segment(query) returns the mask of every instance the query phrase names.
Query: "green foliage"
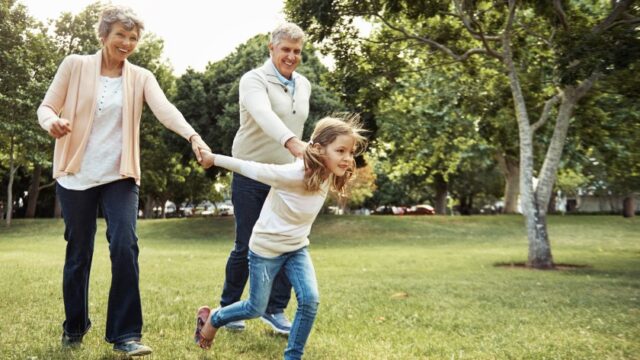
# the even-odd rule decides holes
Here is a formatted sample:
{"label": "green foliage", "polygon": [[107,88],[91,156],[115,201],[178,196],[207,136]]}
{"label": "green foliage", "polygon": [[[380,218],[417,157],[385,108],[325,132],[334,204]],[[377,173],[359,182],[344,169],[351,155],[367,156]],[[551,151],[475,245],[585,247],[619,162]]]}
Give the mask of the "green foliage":
{"label": "green foliage", "polygon": [[[48,40],[44,27],[29,16],[24,6],[13,1],[1,1],[0,6],[0,64],[0,147],[4,149],[0,158],[0,174],[2,174],[3,185],[11,182],[16,174],[20,175],[19,169],[28,167],[34,164],[46,164],[50,158],[48,148],[52,141],[41,128],[35,118],[35,110],[43,97],[55,68],[56,60],[55,51]],[[0,202],[6,202],[10,193],[6,193],[8,197],[0,196]],[[6,191],[14,192],[13,186]]]}
{"label": "green foliage", "polygon": [[588,122],[575,122],[575,133],[569,139],[570,148],[574,149],[571,162],[576,164],[588,179],[584,187],[587,190],[603,193],[612,193],[626,194],[640,191],[640,106],[637,101],[640,96],[640,80],[636,75],[640,64],[637,60],[626,70],[613,74],[599,83],[597,92],[587,98],[582,106],[577,109],[577,117],[589,119]]}
{"label": "green foliage", "polygon": [[[416,109],[416,101],[399,101],[394,93],[401,87],[407,72],[417,73],[414,83],[427,82],[435,75],[453,71],[449,86],[464,95],[456,96],[456,110],[433,102],[423,101],[433,111],[447,112],[452,119],[456,112],[473,118],[479,134],[486,145],[467,151],[482,160],[491,159],[492,150],[516,164],[519,156],[519,131],[516,125],[513,97],[503,62],[494,60],[504,53],[500,38],[482,43],[480,35],[493,36],[503,33],[508,7],[506,2],[482,1],[408,1],[384,0],[356,1],[288,0],[285,7],[287,15],[306,29],[316,41],[323,41],[323,50],[336,58],[336,69],[332,84],[339,90],[349,105],[367,114],[379,129],[376,136],[386,139],[396,139],[397,144],[384,144],[384,152],[397,156],[378,178],[378,191],[385,191],[384,181],[403,178],[405,182],[424,188],[424,184],[436,182],[436,176],[450,177],[461,162],[454,149],[461,143],[448,126],[438,128],[428,123],[412,127],[416,121],[409,116],[410,125],[402,124],[402,119],[390,120],[389,111],[403,114],[399,109]],[[619,16],[617,23],[604,21],[615,3],[606,1],[574,2],[564,1],[528,1],[517,2],[514,30],[510,34],[514,61],[519,83],[526,101],[528,116],[532,124],[540,118],[545,101],[555,95],[563,86],[574,85],[596,73],[610,76],[625,72],[639,56],[640,43],[636,24],[640,8],[634,4],[629,5],[623,20]],[[551,121],[537,132],[532,150],[536,168],[542,166],[554,129]],[[636,134],[631,126],[624,126],[625,131],[617,132],[602,143],[617,150],[634,148],[634,135],[627,136],[623,133]],[[619,181],[632,178],[609,165],[606,174],[587,176],[611,187],[614,176]],[[464,56],[463,65],[451,71],[449,66],[441,67],[472,48],[491,56]],[[623,150],[621,158],[631,174],[635,174],[636,153]],[[601,151],[589,146],[590,159],[598,158],[599,163],[614,163]],[[589,172],[589,166],[568,159],[563,165],[581,171]],[[492,170],[475,161],[475,169],[487,168],[487,188],[495,188],[495,181],[490,181]],[[358,25],[364,20],[372,26],[370,35],[360,35]],[[449,151],[442,164],[434,166],[438,158],[432,150]],[[431,92],[420,88],[408,99],[433,96]],[[425,138],[426,133],[429,138],[428,145],[412,146],[419,138]],[[586,118],[576,117],[584,128],[594,125]],[[624,84],[609,91],[624,94]],[[625,119],[635,119],[632,111],[625,111]],[[406,198],[407,191],[402,191],[396,201]],[[624,188],[638,188],[625,180]],[[416,176],[424,177],[422,182],[411,178]],[[570,159],[578,154],[570,149]],[[557,116],[556,111],[552,109],[549,117]],[[433,173],[424,169],[441,168]],[[620,102],[607,100],[620,107]]]}
{"label": "green foliage", "polygon": [[76,15],[69,12],[63,12],[56,20],[52,22],[54,29],[53,41],[55,42],[60,58],[72,54],[92,54],[96,52],[102,47],[98,40],[96,27],[103,4],[99,1],[88,5]]}

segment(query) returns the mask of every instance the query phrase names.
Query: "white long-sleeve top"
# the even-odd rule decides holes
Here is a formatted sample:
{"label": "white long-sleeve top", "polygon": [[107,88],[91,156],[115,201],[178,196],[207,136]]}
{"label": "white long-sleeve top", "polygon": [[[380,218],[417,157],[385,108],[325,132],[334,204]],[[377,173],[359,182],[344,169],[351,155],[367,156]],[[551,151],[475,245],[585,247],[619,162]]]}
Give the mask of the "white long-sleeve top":
{"label": "white long-sleeve top", "polygon": [[251,251],[263,257],[276,257],[282,254],[298,250],[310,244],[308,237],[312,226],[325,201],[330,186],[327,180],[318,192],[310,192],[304,189],[304,162],[299,159],[290,164],[264,164],[215,154],[215,165],[236,172],[252,179],[271,186],[271,189],[263,206],[259,217],[253,229],[249,244]]}
{"label": "white long-sleeve top", "polygon": [[72,190],[84,190],[104,184],[125,178],[119,173],[122,149],[122,108],[123,104],[122,85],[122,77],[112,78],[100,76],[100,85],[98,91],[97,103],[95,111],[94,120],[81,165],[80,170],[76,173],[58,177],[57,181],[62,187]]}

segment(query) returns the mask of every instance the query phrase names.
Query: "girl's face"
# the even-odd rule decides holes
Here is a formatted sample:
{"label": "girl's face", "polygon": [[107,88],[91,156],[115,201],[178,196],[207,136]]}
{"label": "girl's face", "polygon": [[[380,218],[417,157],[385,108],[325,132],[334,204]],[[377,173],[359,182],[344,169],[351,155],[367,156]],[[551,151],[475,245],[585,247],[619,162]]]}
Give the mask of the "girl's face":
{"label": "girl's face", "polygon": [[339,135],[335,140],[324,148],[324,163],[327,169],[332,172],[336,176],[343,176],[353,165],[355,146],[355,139],[349,135]]}
{"label": "girl's face", "polygon": [[110,33],[103,40],[103,50],[111,61],[119,62],[123,62],[127,57],[133,53],[138,43],[138,36],[139,38],[137,27],[135,27],[131,30],[127,30],[122,23],[117,22],[112,25]]}

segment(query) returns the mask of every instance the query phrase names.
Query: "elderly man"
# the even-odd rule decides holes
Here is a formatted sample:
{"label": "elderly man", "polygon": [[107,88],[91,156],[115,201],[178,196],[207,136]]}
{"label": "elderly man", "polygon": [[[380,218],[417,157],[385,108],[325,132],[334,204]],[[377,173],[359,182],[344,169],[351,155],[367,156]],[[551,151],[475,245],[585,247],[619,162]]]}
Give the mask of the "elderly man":
{"label": "elderly man", "polygon": [[[305,122],[308,116],[311,88],[309,80],[294,71],[300,63],[304,37],[304,33],[296,24],[286,23],[273,29],[269,45],[270,57],[263,65],[244,74],[240,81],[239,91],[240,113],[240,127],[235,136],[232,148],[233,157],[257,162],[279,164],[291,163],[297,157],[301,157],[305,144],[300,140]],[[232,184],[232,200],[234,207],[236,226],[235,245],[227,261],[226,274],[220,305],[224,307],[240,300],[249,275],[248,262],[249,240],[254,226],[269,192],[270,187],[234,172]],[[275,279],[267,311],[261,318],[278,333],[289,334],[292,325],[283,313],[291,297],[291,284],[282,270]],[[241,331],[246,327],[243,321],[226,324],[227,329]]]}

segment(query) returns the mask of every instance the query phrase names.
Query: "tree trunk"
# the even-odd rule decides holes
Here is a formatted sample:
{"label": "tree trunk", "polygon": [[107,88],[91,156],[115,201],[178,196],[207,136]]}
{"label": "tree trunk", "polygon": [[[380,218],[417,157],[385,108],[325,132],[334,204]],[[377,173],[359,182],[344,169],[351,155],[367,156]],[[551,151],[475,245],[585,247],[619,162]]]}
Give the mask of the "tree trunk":
{"label": "tree trunk", "polygon": [[536,268],[553,268],[553,262],[546,227],[546,217],[544,213],[540,213],[533,186],[533,131],[529,119],[525,101],[512,57],[509,28],[503,34],[504,63],[507,69],[512,93],[519,132],[520,160],[520,189],[521,193],[520,202],[525,221],[529,246],[529,251],[527,265]]}
{"label": "tree trunk", "polygon": [[500,169],[505,179],[504,206],[502,212],[508,214],[514,214],[518,212],[518,197],[520,193],[520,168],[517,160],[507,155],[501,153],[497,153],[496,157]]}
{"label": "tree trunk", "polygon": [[11,134],[10,144],[9,157],[9,179],[7,189],[6,226],[10,228],[12,220],[13,204],[12,188],[15,174],[17,170],[15,167],[15,161],[13,156],[14,154],[14,138]]}
{"label": "tree trunk", "polygon": [[556,197],[557,197],[555,192],[551,192],[551,196],[547,207],[547,213],[549,214],[553,214],[557,213],[556,206]]}
{"label": "tree trunk", "polygon": [[571,117],[579,96],[579,91],[573,86],[566,86],[562,91],[562,101],[560,105],[556,119],[556,122],[552,137],[545,156],[544,162],[539,174],[539,180],[535,192],[536,199],[541,209],[546,212],[553,188],[567,135]]}
{"label": "tree trunk", "polygon": [[466,196],[461,196],[459,197],[460,207],[460,214],[463,215],[470,215],[472,214],[473,202],[473,195],[464,195]]}
{"label": "tree trunk", "polygon": [[147,219],[151,219],[153,214],[153,200],[150,194],[145,197],[144,212],[144,218]]}
{"label": "tree trunk", "polygon": [[434,176],[435,181],[434,186],[436,191],[435,202],[434,206],[436,214],[441,215],[446,215],[447,207],[447,183],[444,178],[440,173]]}
{"label": "tree trunk", "polygon": [[623,216],[626,217],[634,217],[635,215],[635,207],[636,209],[635,200],[633,196],[634,195],[628,195],[623,201]]}
{"label": "tree trunk", "polygon": [[32,175],[32,179],[29,190],[28,195],[28,200],[25,218],[34,218],[35,216],[37,202],[40,190],[40,182],[42,167],[40,164],[36,164],[33,171]]}

